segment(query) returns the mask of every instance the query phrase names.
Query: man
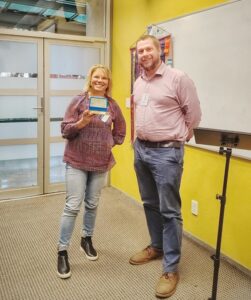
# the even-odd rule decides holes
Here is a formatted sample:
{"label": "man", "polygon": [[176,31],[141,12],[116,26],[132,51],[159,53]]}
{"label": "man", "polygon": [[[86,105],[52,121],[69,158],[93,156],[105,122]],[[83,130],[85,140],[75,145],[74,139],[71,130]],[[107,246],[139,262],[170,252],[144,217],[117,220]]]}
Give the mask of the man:
{"label": "man", "polygon": [[132,256],[129,262],[134,265],[144,264],[154,259],[163,257],[163,273],[156,287],[156,296],[162,298],[169,297],[174,294],[179,280],[178,267],[181,254],[182,229],[181,200],[179,191],[183,167],[184,143],[193,136],[193,128],[197,127],[200,121],[201,115],[200,105],[194,84],[190,78],[183,72],[166,65],[160,60],[161,50],[158,39],[150,35],[144,35],[137,42],[136,47],[138,60],[143,72],[135,81],[133,94],[135,106],[136,139],[134,144],[135,158],[134,165],[145,213],[149,233],[151,241],[150,245],[140,252]]}

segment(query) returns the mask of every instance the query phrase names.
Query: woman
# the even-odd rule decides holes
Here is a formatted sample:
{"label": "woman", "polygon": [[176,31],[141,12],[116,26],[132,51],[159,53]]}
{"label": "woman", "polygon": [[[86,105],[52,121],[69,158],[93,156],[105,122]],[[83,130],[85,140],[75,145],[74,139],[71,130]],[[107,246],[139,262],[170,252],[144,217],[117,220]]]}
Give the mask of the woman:
{"label": "woman", "polygon": [[[62,136],[67,139],[64,155],[64,161],[66,164],[66,201],[63,214],[61,218],[60,238],[58,244],[58,258],[57,271],[59,278],[69,278],[71,274],[67,251],[69,246],[77,215],[80,210],[82,202],[84,202],[84,211],[81,244],[81,248],[89,260],[94,260],[98,259],[98,254],[92,244],[92,239],[97,211],[101,190],[105,184],[108,171],[114,166],[115,162],[113,155],[111,151],[113,146],[122,144],[124,140],[126,131],[125,121],[120,109],[116,102],[110,97],[111,87],[111,74],[108,68],[102,65],[94,65],[89,72],[85,91],[73,99],[68,108],[61,126]],[[103,103],[104,108],[102,114],[94,112],[90,110],[90,100],[97,99]]]}

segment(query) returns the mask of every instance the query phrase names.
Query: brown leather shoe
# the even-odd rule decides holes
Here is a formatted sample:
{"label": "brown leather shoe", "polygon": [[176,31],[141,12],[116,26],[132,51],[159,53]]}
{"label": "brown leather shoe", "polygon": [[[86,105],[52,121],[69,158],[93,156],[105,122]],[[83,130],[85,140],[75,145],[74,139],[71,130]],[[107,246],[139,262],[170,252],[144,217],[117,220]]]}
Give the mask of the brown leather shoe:
{"label": "brown leather shoe", "polygon": [[155,259],[159,258],[163,256],[163,251],[152,247],[153,246],[149,246],[147,247],[138,253],[137,253],[130,258],[129,263],[133,265],[140,265],[148,262]]}
{"label": "brown leather shoe", "polygon": [[156,296],[159,298],[165,298],[169,297],[175,293],[176,289],[179,279],[179,274],[176,272],[170,272],[168,273],[164,273],[161,277],[156,287]]}

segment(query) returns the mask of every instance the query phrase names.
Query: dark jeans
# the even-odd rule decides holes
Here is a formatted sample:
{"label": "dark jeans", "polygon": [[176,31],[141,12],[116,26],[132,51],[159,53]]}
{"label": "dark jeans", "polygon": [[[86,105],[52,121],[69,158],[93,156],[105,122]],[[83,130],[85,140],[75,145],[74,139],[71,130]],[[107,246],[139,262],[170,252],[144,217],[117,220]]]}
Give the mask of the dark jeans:
{"label": "dark jeans", "polygon": [[183,167],[184,146],[182,144],[180,148],[150,148],[136,140],[134,146],[135,157],[134,164],[140,192],[144,207],[147,224],[151,240],[151,246],[162,249],[164,253],[163,264],[163,268],[164,272],[173,272],[177,271],[179,261],[181,254],[182,232],[181,200],[179,191]]}

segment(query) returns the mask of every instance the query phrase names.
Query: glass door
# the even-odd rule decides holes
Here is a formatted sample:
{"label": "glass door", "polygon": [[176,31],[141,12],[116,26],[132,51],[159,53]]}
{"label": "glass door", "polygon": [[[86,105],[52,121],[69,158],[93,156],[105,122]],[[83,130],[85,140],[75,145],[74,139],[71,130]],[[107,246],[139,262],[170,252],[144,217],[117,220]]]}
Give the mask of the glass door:
{"label": "glass door", "polygon": [[65,166],[63,162],[63,154],[66,141],[61,138],[60,125],[67,107],[74,96],[79,94],[83,90],[89,68],[93,65],[104,61],[104,45],[100,43],[72,42],[63,40],[52,40],[46,39],[45,44],[45,130],[45,193],[55,192],[64,190],[65,172]]}
{"label": "glass door", "polygon": [[60,125],[66,109],[72,98],[83,90],[88,70],[93,64],[104,63],[105,42],[84,42],[25,37],[0,35],[0,200],[55,192],[64,191],[65,167],[62,161],[65,143],[61,136]]}
{"label": "glass door", "polygon": [[6,199],[20,196],[41,194],[43,191],[43,147],[42,143],[43,129],[43,73],[42,71],[43,43],[42,39],[12,37],[8,36],[0,37],[0,199]]}

